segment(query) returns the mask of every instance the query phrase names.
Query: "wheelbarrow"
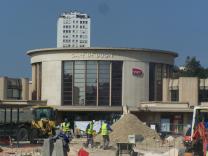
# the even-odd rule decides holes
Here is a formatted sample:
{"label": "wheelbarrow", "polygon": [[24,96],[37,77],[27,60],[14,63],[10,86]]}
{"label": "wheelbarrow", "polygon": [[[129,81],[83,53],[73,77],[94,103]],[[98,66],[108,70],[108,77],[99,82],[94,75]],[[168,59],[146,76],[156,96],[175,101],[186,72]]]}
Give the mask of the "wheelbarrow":
{"label": "wheelbarrow", "polygon": [[134,147],[137,146],[133,143],[128,143],[121,142],[117,143],[117,149],[115,155],[116,156],[121,156],[123,154],[129,154],[131,156],[137,156],[137,152],[134,152]]}

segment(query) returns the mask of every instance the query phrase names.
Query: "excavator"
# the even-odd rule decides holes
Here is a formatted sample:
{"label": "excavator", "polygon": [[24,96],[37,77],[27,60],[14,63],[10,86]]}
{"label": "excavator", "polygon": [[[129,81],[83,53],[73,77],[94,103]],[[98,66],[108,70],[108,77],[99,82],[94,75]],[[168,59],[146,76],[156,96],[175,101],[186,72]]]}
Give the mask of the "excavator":
{"label": "excavator", "polygon": [[54,107],[46,106],[35,106],[32,108],[33,120],[31,122],[31,129],[30,138],[29,138],[31,143],[35,143],[36,142],[38,138],[45,138],[51,136],[55,134],[55,125],[56,127],[55,118],[56,114],[53,108]]}
{"label": "excavator", "polygon": [[193,111],[193,115],[191,131],[191,143],[187,146],[186,147],[187,151],[194,153],[194,156],[208,156],[208,106],[196,106]]}

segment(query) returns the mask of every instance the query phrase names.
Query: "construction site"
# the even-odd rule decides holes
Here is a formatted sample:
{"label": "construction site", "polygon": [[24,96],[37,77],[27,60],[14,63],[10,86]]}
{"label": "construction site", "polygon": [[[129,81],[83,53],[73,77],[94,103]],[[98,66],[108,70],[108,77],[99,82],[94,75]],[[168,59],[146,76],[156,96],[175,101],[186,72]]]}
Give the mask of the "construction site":
{"label": "construction site", "polygon": [[27,78],[18,78],[0,77],[0,123],[0,141],[1,151],[0,155],[16,155],[21,156],[25,155],[58,156],[107,156],[117,156],[121,155],[140,156],[188,156],[193,155],[206,156],[208,139],[206,130],[208,127],[206,123],[208,121],[207,108],[207,95],[208,79],[206,78],[201,79],[197,77],[182,77],[174,78],[172,77],[175,58],[179,55],[176,52],[152,49],[134,48],[105,48],[90,47],[88,48],[49,48],[30,50],[26,53],[30,58],[32,69],[31,81]]}
{"label": "construction site", "polygon": [[[69,151],[65,153],[63,142],[59,140],[63,139],[54,139],[54,134],[51,133],[52,129],[58,129],[52,124],[51,124],[54,119],[53,117],[49,118],[43,115],[41,118],[37,118],[32,121],[32,127],[27,134],[21,127],[21,131],[13,134],[17,134],[19,136],[12,136],[10,131],[11,127],[7,123],[7,129],[3,129],[1,126],[1,134],[6,134],[3,136],[1,135],[0,146],[1,144],[0,155],[3,156],[59,156],[82,156],[86,155],[93,156],[114,156],[126,154],[129,155],[134,156],[149,156],[153,155],[158,156],[160,155],[165,156],[178,156],[185,151],[183,144],[183,138],[180,136],[171,136],[161,137],[161,135],[154,130],[147,126],[142,122],[134,115],[129,113],[124,113],[116,122],[112,124],[112,131],[109,135],[110,139],[110,143],[107,149],[102,149],[103,143],[102,136],[94,130],[93,137],[93,145],[86,147],[86,132],[78,128],[72,132],[71,139],[67,146],[69,147]],[[40,110],[52,109],[50,107],[42,106],[34,107],[36,113]],[[14,106],[10,107],[10,113],[15,108]],[[38,130],[39,135],[33,132],[36,130]],[[95,128],[99,130],[99,125]],[[44,136],[39,134],[44,132]],[[14,115],[11,120],[14,120]],[[18,122],[16,126],[19,127]],[[36,122],[36,125],[33,123]]]}
{"label": "construction site", "polygon": [[37,49],[28,51],[27,55],[31,57],[32,73],[32,82],[27,78],[18,78],[0,77],[0,120],[0,155],[5,156],[9,155],[24,156],[38,155],[45,156],[115,156],[123,155],[138,156],[188,156],[192,155],[205,156],[207,149],[208,138],[206,133],[208,117],[207,98],[205,98],[199,93],[205,93],[203,89],[208,87],[208,79],[201,79],[197,77],[186,77],[172,78],[172,69],[177,53],[169,51],[150,49],[116,48],[91,48],[53,48]]}

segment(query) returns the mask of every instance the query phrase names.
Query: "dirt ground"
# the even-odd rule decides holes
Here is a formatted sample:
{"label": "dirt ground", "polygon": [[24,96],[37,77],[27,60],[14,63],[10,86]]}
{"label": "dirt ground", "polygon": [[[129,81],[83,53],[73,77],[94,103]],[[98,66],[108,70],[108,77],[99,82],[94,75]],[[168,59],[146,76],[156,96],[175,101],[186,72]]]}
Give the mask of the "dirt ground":
{"label": "dirt ground", "polygon": [[[152,145],[150,146],[148,143],[144,144],[137,144],[134,150],[141,154],[138,156],[179,156],[178,152],[180,151],[178,149],[184,148],[181,144],[181,140],[180,138],[176,138],[173,143],[167,142],[163,145],[158,144]],[[99,146],[101,145],[96,143],[96,146],[93,148],[84,148],[84,144],[86,140],[87,139],[84,138],[80,139],[73,139],[69,146],[70,146],[70,151],[68,155],[71,156],[78,156],[78,151],[82,148],[83,148],[88,152],[90,156],[115,156],[116,148],[116,147],[111,145],[109,150],[104,150]],[[41,145],[31,145],[28,143],[22,143],[17,149],[16,145],[4,147],[1,148],[5,151],[1,152],[0,151],[0,156],[41,156]]]}

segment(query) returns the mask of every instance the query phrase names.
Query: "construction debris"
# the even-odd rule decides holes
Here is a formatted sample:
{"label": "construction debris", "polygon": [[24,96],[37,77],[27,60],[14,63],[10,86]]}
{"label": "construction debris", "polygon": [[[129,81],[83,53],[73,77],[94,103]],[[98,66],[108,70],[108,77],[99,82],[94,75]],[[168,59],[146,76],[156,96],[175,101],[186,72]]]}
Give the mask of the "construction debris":
{"label": "construction debris", "polygon": [[[114,143],[121,142],[128,142],[128,136],[131,135],[139,135],[143,137],[145,142],[146,139],[151,140],[155,142],[156,140],[160,140],[160,138],[158,134],[153,130],[151,129],[138,119],[135,115],[131,114],[124,114],[119,120],[112,125],[113,132],[110,135],[110,137],[111,143],[116,144]],[[100,135],[95,138],[95,141],[101,142],[102,139]]]}
{"label": "construction debris", "polygon": [[165,140],[169,142],[173,142],[174,141],[174,137],[170,136],[168,136]]}

